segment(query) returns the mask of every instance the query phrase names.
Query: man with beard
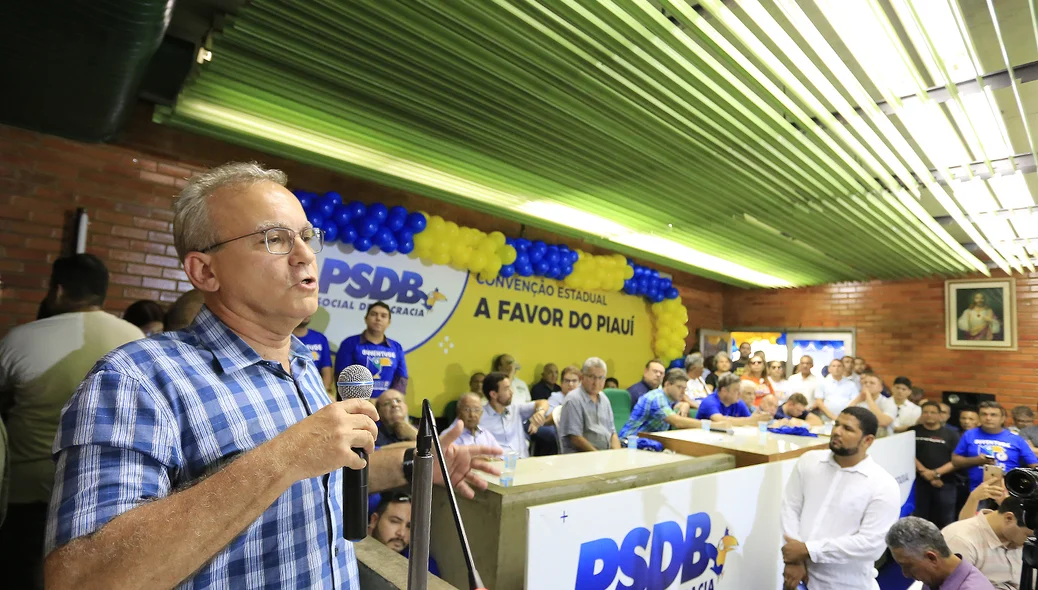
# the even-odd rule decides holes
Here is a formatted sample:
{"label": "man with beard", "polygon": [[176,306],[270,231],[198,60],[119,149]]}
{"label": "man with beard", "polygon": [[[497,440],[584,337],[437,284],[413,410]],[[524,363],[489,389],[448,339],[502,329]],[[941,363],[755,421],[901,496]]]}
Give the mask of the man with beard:
{"label": "man with beard", "polygon": [[[395,551],[402,554],[405,558],[409,556],[411,509],[410,497],[401,493],[384,494],[376,509],[370,516],[368,535]],[[439,575],[438,566],[430,555],[429,560],[429,571],[434,575]]]}
{"label": "man with beard", "polygon": [[781,520],[785,541],[781,551],[784,563],[784,590],[794,590],[801,581],[809,578],[810,590],[864,590],[876,588],[873,565],[885,549],[885,534],[898,519],[901,505],[899,487],[894,478],[867,455],[878,429],[877,417],[867,409],[853,406],[845,409],[836,417],[828,451],[809,451],[799,458],[785,490],[781,511]]}

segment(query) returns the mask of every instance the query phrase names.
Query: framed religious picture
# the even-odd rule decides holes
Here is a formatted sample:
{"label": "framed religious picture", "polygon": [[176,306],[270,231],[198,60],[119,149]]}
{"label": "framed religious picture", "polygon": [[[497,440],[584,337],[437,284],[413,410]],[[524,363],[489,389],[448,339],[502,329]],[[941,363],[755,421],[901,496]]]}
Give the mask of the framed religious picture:
{"label": "framed religious picture", "polygon": [[950,280],[945,282],[945,298],[946,346],[951,349],[996,350],[1017,350],[1017,324],[1015,290],[1015,278],[1006,279]]}

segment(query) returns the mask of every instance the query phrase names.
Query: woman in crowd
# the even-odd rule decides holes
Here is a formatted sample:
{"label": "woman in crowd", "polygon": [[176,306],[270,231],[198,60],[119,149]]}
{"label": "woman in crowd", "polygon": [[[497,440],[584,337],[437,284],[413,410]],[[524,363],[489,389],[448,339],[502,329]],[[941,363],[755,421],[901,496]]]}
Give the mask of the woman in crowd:
{"label": "woman in crowd", "polygon": [[743,381],[747,381],[753,383],[755,387],[755,399],[754,406],[759,406],[761,400],[764,396],[775,393],[766,375],[765,356],[762,351],[756,351],[750,358],[746,366],[746,370],[741,377]]}
{"label": "woman in crowd", "polygon": [[716,391],[717,387],[718,379],[722,376],[731,372],[732,367],[732,363],[728,354],[724,352],[718,352],[713,358],[713,372],[704,379],[708,387],[710,392]]}
{"label": "woman in crowd", "polygon": [[152,300],[140,300],[130,305],[125,311],[123,315],[123,319],[141,329],[145,336],[150,336],[164,331],[164,320],[165,312],[160,304]]}

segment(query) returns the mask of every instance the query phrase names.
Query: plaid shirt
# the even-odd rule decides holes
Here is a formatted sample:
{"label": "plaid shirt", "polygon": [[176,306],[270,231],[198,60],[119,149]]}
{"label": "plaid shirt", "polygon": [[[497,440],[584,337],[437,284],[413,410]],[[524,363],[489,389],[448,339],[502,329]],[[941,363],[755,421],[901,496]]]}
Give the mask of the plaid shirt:
{"label": "plaid shirt", "polygon": [[[190,328],[130,343],[110,353],[98,362],[63,410],[54,450],[57,460],[56,482],[50,506],[45,544],[47,553],[77,538],[93,533],[117,516],[150,500],[160,499],[218,469],[236,456],[264,443],[330,402],[309,350],[293,336],[291,354],[291,376],[277,362],[264,360],[205,307]],[[340,469],[328,475],[296,482],[236,538],[178,587],[183,588],[360,588],[353,546],[343,539],[342,484]]]}
{"label": "plaid shirt", "polygon": [[641,432],[657,432],[669,430],[671,426],[663,420],[668,416],[675,414],[673,407],[674,403],[665,393],[661,387],[647,392],[640,397],[631,412],[629,419],[621,430],[619,437],[624,440],[629,435]]}

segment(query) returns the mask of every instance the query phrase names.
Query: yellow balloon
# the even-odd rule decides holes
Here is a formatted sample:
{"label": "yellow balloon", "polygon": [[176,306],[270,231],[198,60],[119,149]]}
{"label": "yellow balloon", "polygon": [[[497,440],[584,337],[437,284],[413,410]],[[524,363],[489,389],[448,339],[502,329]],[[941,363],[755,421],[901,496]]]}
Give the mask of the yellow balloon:
{"label": "yellow balloon", "polygon": [[443,231],[445,224],[443,218],[437,215],[428,219],[426,230],[417,235],[421,235],[426,233],[430,233],[434,236]]}
{"label": "yellow balloon", "polygon": [[451,259],[449,251],[437,249],[433,252],[432,261],[438,265],[445,265],[449,263]]}
{"label": "yellow balloon", "polygon": [[495,248],[505,245],[505,238],[504,234],[498,231],[494,231],[489,234],[489,238],[495,246]]}
{"label": "yellow balloon", "polygon": [[485,253],[489,257],[496,257],[496,253],[498,246],[492,239],[488,238],[483,238],[478,244],[478,249]]}
{"label": "yellow balloon", "polygon": [[503,264],[510,264],[514,263],[517,257],[517,252],[513,246],[505,245],[498,250],[498,256],[502,263]]}
{"label": "yellow balloon", "polygon": [[500,270],[502,265],[501,260],[493,256],[489,256],[484,267],[483,272],[492,275],[495,279],[498,274]]}
{"label": "yellow balloon", "polygon": [[457,240],[460,233],[460,228],[455,222],[451,221],[445,223],[444,235],[453,241]]}
{"label": "yellow balloon", "polygon": [[681,339],[683,340],[687,338],[690,332],[687,326],[681,323],[677,332]]}
{"label": "yellow balloon", "polygon": [[486,255],[480,250],[474,250],[469,261],[469,269],[473,272],[477,272],[485,268],[487,260]]}
{"label": "yellow balloon", "polygon": [[623,272],[623,276],[625,280],[628,280],[634,277],[634,268],[630,266],[626,265]]}
{"label": "yellow balloon", "polygon": [[451,257],[452,263],[462,268],[467,268],[468,262],[470,261],[473,251],[470,246],[459,242],[451,249]]}

